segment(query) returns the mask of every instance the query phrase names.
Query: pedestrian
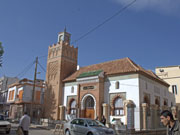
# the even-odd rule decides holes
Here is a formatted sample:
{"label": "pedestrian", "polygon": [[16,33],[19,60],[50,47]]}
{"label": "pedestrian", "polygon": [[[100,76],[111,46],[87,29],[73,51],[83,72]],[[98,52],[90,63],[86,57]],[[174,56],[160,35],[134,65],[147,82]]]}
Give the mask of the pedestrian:
{"label": "pedestrian", "polygon": [[180,135],[180,125],[179,121],[176,120],[175,121],[171,112],[167,110],[163,110],[165,111],[161,112],[160,118],[162,123],[163,123],[164,126],[167,126],[167,135]]}
{"label": "pedestrian", "polygon": [[24,112],[24,114],[21,118],[19,124],[19,128],[20,126],[22,130],[24,134],[24,135],[28,135],[29,128],[30,124],[30,118],[27,113],[28,112]]}
{"label": "pedestrian", "polygon": [[105,126],[106,122],[106,119],[103,114],[101,121],[101,124],[102,122]]}
{"label": "pedestrian", "polygon": [[99,120],[99,119],[98,115],[95,120]]}

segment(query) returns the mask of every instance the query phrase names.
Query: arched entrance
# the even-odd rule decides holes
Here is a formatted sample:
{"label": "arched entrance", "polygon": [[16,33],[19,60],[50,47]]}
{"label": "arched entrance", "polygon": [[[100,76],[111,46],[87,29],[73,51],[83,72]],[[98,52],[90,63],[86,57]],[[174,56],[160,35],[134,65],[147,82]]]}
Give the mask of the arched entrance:
{"label": "arched entrance", "polygon": [[84,111],[84,116],[85,118],[89,118],[94,119],[95,117],[95,103],[94,98],[90,95],[89,95],[85,97],[83,101],[84,107],[83,105]]}
{"label": "arched entrance", "polygon": [[70,104],[70,114],[75,115],[76,115],[76,100],[73,99]]}

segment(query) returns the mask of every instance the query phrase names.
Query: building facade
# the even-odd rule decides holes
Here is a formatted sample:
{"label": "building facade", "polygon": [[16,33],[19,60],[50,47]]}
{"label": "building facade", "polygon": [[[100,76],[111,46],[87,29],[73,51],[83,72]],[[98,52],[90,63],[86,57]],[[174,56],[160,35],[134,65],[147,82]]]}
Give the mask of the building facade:
{"label": "building facade", "polygon": [[169,84],[170,84],[169,91],[175,95],[176,100],[176,104],[180,107],[180,91],[179,93],[180,85],[180,66],[168,66],[164,67],[157,67],[156,69],[156,73],[158,76]]}
{"label": "building facade", "polygon": [[[9,109],[9,104],[7,102],[8,88],[9,85],[18,81],[18,78],[14,77],[10,77],[4,76],[0,78],[0,113],[4,113],[8,113]],[[7,115],[9,114],[5,114]]]}
{"label": "building facade", "polygon": [[56,120],[61,119],[60,112],[62,106],[65,106],[65,111],[66,119],[69,115],[73,115],[77,117],[82,117],[94,119],[98,116],[100,119],[103,114],[106,118],[108,123],[111,123],[113,119],[119,119],[126,126],[128,122],[127,115],[127,107],[129,103],[133,104],[134,108],[134,127],[139,130],[144,129],[143,119],[142,115],[144,106],[144,104],[149,108],[155,106],[160,109],[165,106],[170,107],[175,104],[175,98],[173,94],[168,91],[169,84],[164,81],[155,75],[152,71],[148,71],[136,64],[129,58],[125,58],[92,65],[76,69],[77,65],[77,49],[70,45],[70,38],[66,31],[64,31],[57,37],[62,37],[64,38],[59,38],[58,43],[54,45],[49,47],[48,56],[46,79],[48,87],[47,92],[47,96],[50,101],[46,104],[51,104],[51,109],[47,107],[47,113],[49,109],[51,111],[48,116]]}
{"label": "building facade", "polygon": [[8,89],[7,103],[11,104],[10,105],[10,109],[9,116],[11,119],[18,119],[22,116],[25,111],[29,113],[30,115],[31,107],[31,103],[33,104],[33,108],[32,106],[33,112],[32,110],[33,114],[32,119],[36,119],[41,117],[43,110],[43,105],[42,107],[44,100],[44,81],[42,80],[36,80],[34,92],[34,101],[32,102],[33,85],[34,85],[32,80],[29,80],[25,78],[18,82],[10,85]]}

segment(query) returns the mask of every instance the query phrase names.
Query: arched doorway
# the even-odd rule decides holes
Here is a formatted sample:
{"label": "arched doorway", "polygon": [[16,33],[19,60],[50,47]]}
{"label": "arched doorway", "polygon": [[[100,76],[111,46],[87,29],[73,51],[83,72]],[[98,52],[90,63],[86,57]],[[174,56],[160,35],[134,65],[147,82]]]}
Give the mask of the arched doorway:
{"label": "arched doorway", "polygon": [[75,115],[76,115],[76,100],[72,100],[70,104],[70,114]]}
{"label": "arched doorway", "polygon": [[86,98],[84,103],[85,105],[85,113],[84,111],[85,115],[84,113],[85,118],[89,118],[94,119],[94,109],[95,103],[93,97],[89,96],[87,97]]}

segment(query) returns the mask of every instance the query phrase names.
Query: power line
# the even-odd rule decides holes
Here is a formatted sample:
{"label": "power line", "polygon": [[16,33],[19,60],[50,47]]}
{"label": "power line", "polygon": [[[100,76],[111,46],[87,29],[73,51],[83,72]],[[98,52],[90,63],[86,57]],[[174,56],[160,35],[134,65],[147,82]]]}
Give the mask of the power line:
{"label": "power line", "polygon": [[93,32],[100,27],[115,17],[124,11],[136,2],[136,0],[135,0],[131,2],[125,6],[117,12],[110,17],[108,18],[104,21],[92,29],[88,31],[88,32],[81,36],[77,39],[72,42],[71,43],[71,44],[75,43],[80,40],[87,36],[88,35]]}
{"label": "power line", "polygon": [[46,73],[46,71],[40,63],[38,61],[38,64],[45,73]]}
{"label": "power line", "polygon": [[34,64],[33,62],[33,65],[25,72],[20,76],[18,77],[21,78],[31,69]]}
{"label": "power line", "polygon": [[32,62],[27,66],[25,67],[23,71],[16,75],[15,77],[16,77],[20,76],[18,77],[23,76],[28,72],[26,71],[30,71],[29,70],[33,65],[35,62],[34,60],[33,62]]}
{"label": "power line", "polygon": [[[92,29],[90,30],[86,33],[81,36],[72,42],[71,43],[71,44],[75,43],[88,35],[103,25],[118,15],[124,11],[136,2],[136,0],[134,0],[128,4],[121,9],[110,17],[108,18],[104,21],[96,26]],[[41,56],[37,57],[40,59],[48,56],[46,55]]]}

